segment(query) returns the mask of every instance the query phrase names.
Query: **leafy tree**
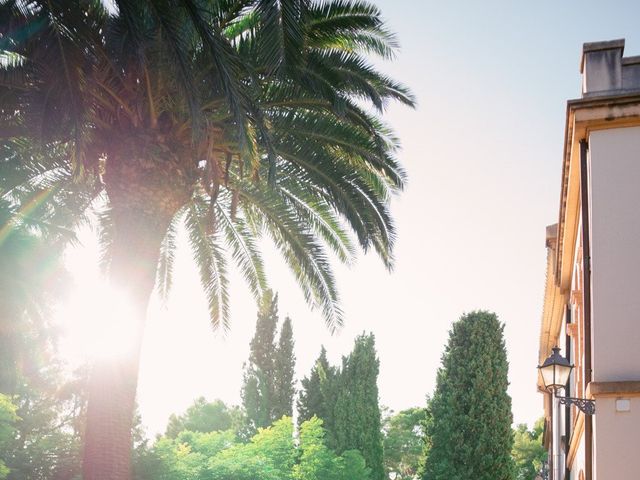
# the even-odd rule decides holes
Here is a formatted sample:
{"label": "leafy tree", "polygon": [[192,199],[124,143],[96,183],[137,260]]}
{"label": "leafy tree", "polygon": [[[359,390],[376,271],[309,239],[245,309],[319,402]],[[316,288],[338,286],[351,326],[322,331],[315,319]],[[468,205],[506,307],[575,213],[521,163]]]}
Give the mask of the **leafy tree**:
{"label": "leafy tree", "polygon": [[347,450],[339,457],[337,462],[338,464],[339,478],[342,480],[369,480],[371,477],[371,469],[367,466],[364,458],[358,450]]}
{"label": "leafy tree", "polygon": [[83,467],[85,479],[130,479],[129,455],[143,324],[150,295],[155,288],[165,295],[170,286],[177,227],[183,225],[189,236],[214,325],[228,325],[228,261],[236,262],[257,299],[266,286],[258,244],[264,234],[272,239],[294,273],[310,304],[318,305],[330,327],[341,323],[342,316],[326,246],[342,261],[350,261],[354,248],[349,229],[363,249],[373,248],[389,266],[395,233],[388,207],[389,195],[403,188],[405,174],[393,155],[398,142],[365,102],[381,112],[389,99],[413,105],[409,91],[378,71],[366,60],[369,53],[390,58],[397,47],[394,38],[386,29],[377,8],[363,1],[257,0],[216,2],[204,0],[116,0],[110,12],[104,2],[31,0],[26,8],[21,0],[7,0],[0,5],[3,66],[0,116],[3,159],[19,166],[27,178],[8,189],[18,209],[37,201],[60,207],[82,219],[87,207],[101,200],[106,206],[100,217],[110,282],[123,290],[133,303],[137,344],[129,357],[96,364],[91,375]]}
{"label": "leafy tree", "polygon": [[507,393],[508,381],[508,366],[502,325],[495,314],[484,311],[476,311],[463,316],[453,325],[437,376],[436,390],[428,405],[428,419],[425,423],[426,429],[425,462],[421,477],[427,480],[465,480],[471,478],[482,480],[513,480],[514,468],[511,452],[513,445],[511,399]]}
{"label": "leafy tree", "polygon": [[346,450],[341,457],[327,447],[325,441],[325,432],[322,426],[322,420],[315,417],[302,423],[300,430],[300,450],[299,463],[295,466],[294,473],[295,480],[368,480],[370,476],[370,470],[366,465],[364,459],[358,450]]}
{"label": "leafy tree", "polygon": [[290,418],[284,418],[275,422],[271,427],[260,430],[251,440],[250,444],[239,444],[223,451],[211,459],[208,464],[208,478],[212,480],[252,480],[256,479],[273,480],[291,480],[296,456],[295,446],[293,440],[293,426]]}
{"label": "leafy tree", "polygon": [[387,475],[394,473],[397,480],[413,479],[417,473],[423,449],[423,426],[425,418],[425,408],[411,408],[394,414],[393,412],[385,418],[383,423],[384,441],[384,464]]}
{"label": "leafy tree", "polygon": [[[24,375],[31,373],[35,374],[33,363],[39,355],[52,353],[54,340],[53,328],[48,321],[55,298],[61,296],[62,292],[59,286],[68,279],[61,263],[62,249],[54,241],[39,233],[29,226],[14,219],[16,212],[6,200],[0,199],[0,393],[14,394],[24,382]],[[34,222],[39,222],[38,217],[29,217]],[[0,198],[4,192],[0,185]],[[7,174],[0,170],[0,177]]]}
{"label": "leafy tree", "polygon": [[334,445],[333,436],[334,415],[338,374],[338,370],[329,364],[327,357],[326,350],[323,345],[319,356],[314,365],[309,376],[304,378],[301,382],[302,388],[297,402],[298,422],[299,427],[306,421],[310,420],[315,416],[322,420],[327,436],[327,441],[329,445]]}
{"label": "leafy tree", "polygon": [[[57,357],[55,328],[50,321],[52,308],[62,292],[60,286],[68,279],[61,264],[62,250],[59,240],[60,229],[50,225],[47,211],[34,208],[19,215],[5,197],[0,202],[0,396],[6,394],[20,420],[14,425],[12,438],[5,440],[0,448],[5,464],[5,476],[10,480],[30,480],[72,478],[79,473],[80,445],[86,396],[84,391],[85,381],[80,371],[74,379],[66,378]],[[21,173],[2,163],[0,167],[0,177],[4,183],[0,187],[0,194],[4,194],[5,185]]]}
{"label": "leafy tree", "polygon": [[144,458],[139,457],[135,466],[136,480],[370,480],[370,470],[361,454],[355,450],[345,451],[340,457],[326,446],[322,421],[315,417],[301,425],[297,443],[294,441],[292,421],[290,417],[283,417],[267,428],[261,429],[246,443],[236,443],[237,439],[232,431],[204,433],[187,431],[180,432],[175,438],[160,437],[152,448],[148,450]]}
{"label": "leafy tree", "polygon": [[383,448],[381,428],[381,417],[378,399],[378,392],[377,381],[379,370],[379,361],[376,354],[374,336],[363,334],[356,338],[353,350],[343,361],[338,383],[337,395],[334,414],[335,422],[333,430],[336,452],[341,453],[347,450],[356,449],[362,453],[367,465],[371,470],[371,480],[382,480],[386,477],[383,464]]}
{"label": "leafy tree", "polygon": [[300,459],[299,464],[295,466],[294,478],[297,480],[333,480],[337,478],[336,465],[337,455],[327,447],[324,440],[325,432],[322,427],[322,421],[316,417],[313,417],[309,420],[301,424],[299,437],[300,445]]}
{"label": "leafy tree", "polygon": [[19,419],[16,413],[16,406],[12,404],[8,396],[0,394],[0,453],[0,479],[5,479],[8,475],[10,471],[6,464],[7,459],[5,456],[8,450],[7,448],[11,443],[14,437],[15,432],[14,427]]}
{"label": "leafy tree", "polygon": [[203,397],[198,397],[183,415],[179,415],[172,414],[169,419],[165,435],[170,438],[176,438],[179,433],[185,430],[206,433],[216,431],[225,431],[231,429],[233,424],[233,415],[231,410],[220,400],[209,402]]}
{"label": "leafy tree", "polygon": [[153,447],[151,457],[146,459],[145,470],[139,478],[158,480],[202,480],[210,478],[208,472],[208,461],[219,453],[231,447],[235,439],[233,432],[212,432],[206,433],[183,431],[174,439],[164,437],[160,438]]}
{"label": "leafy tree", "polygon": [[542,439],[544,427],[544,418],[540,418],[535,423],[532,430],[529,430],[526,424],[520,424],[514,430],[514,441],[512,453],[515,464],[515,480],[528,480],[533,479],[540,470],[547,457],[547,452],[543,444]]}
{"label": "leafy tree", "polygon": [[281,327],[278,344],[275,352],[274,365],[274,383],[273,416],[280,419],[283,416],[292,416],[293,404],[295,392],[294,376],[295,370],[295,362],[294,347],[292,323],[290,318],[286,317]]}
{"label": "leafy tree", "polygon": [[11,397],[17,408],[17,413],[21,420],[15,426],[15,434],[11,442],[4,447],[8,457],[7,464],[11,471],[7,478],[12,480],[73,479],[80,475],[80,461],[82,434],[86,403],[85,382],[82,377],[67,382],[55,367],[45,367],[45,362],[53,362],[52,357],[46,357],[37,362],[33,362],[32,367],[39,368],[38,374],[21,377],[23,382]]}

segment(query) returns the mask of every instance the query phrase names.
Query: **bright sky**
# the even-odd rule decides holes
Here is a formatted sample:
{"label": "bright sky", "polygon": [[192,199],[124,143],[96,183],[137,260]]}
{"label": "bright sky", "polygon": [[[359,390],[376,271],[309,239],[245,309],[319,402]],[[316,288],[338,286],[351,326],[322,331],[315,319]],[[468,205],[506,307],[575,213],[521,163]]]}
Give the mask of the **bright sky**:
{"label": "bright sky", "polygon": [[[425,396],[431,392],[450,325],[463,313],[476,309],[494,310],[504,323],[510,366],[510,389],[515,423],[531,423],[542,414],[541,398],[535,391],[537,346],[543,294],[545,259],[545,226],[557,221],[566,99],[579,97],[580,81],[578,63],[582,43],[626,37],[626,55],[640,54],[640,4],[636,1],[541,1],[537,2],[377,0],[391,28],[399,37],[403,50],[395,63],[384,66],[387,72],[413,88],[420,105],[415,111],[393,106],[387,117],[404,144],[401,158],[409,174],[409,188],[392,204],[399,234],[396,269],[390,275],[373,256],[362,257],[352,269],[336,268],[347,323],[340,333],[331,337],[317,312],[310,312],[293,280],[277,256],[269,254],[266,259],[272,287],[279,292],[281,314],[292,316],[295,335],[298,379],[308,373],[323,343],[334,363],[350,350],[354,337],[365,330],[375,332],[381,365],[379,382],[381,403],[395,410],[425,404]],[[166,310],[154,299],[150,308],[140,375],[139,400],[143,421],[151,434],[163,431],[169,414],[183,411],[198,395],[239,404],[243,365],[255,324],[256,308],[238,274],[232,285],[232,331],[225,337],[211,331],[191,252],[184,248],[178,255],[174,289]],[[68,265],[80,286],[94,283],[97,273],[87,268],[98,254],[94,239],[84,231],[82,248],[68,252]],[[86,300],[87,292],[80,289],[75,295]]]}

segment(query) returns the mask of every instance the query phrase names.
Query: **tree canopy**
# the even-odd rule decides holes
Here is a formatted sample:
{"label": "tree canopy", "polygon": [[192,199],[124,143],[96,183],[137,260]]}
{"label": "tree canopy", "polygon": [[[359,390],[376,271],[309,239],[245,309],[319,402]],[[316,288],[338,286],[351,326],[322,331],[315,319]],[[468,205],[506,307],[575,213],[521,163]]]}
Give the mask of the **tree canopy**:
{"label": "tree canopy", "polygon": [[425,409],[415,407],[395,413],[391,412],[384,418],[383,425],[384,464],[387,475],[395,474],[397,480],[412,479],[416,476],[422,455],[423,448],[424,423],[426,414]]}
{"label": "tree canopy", "polygon": [[544,428],[544,418],[540,418],[535,423],[532,429],[529,429],[526,424],[519,424],[514,430],[514,436],[513,455],[515,463],[515,480],[528,480],[533,479],[540,470],[547,457],[547,453],[542,440]]}
{"label": "tree canopy", "polygon": [[207,433],[217,431],[225,431],[232,428],[234,420],[234,411],[230,409],[220,400],[209,402],[203,397],[198,397],[183,415],[172,414],[169,419],[165,435],[170,438],[176,438],[178,434],[184,430],[195,432]]}
{"label": "tree canopy", "polygon": [[[258,0],[175,0],[116,0],[110,3],[94,0],[8,0],[0,3],[0,123],[0,164],[11,164],[11,180],[2,186],[4,198],[10,200],[15,222],[24,222],[26,207],[50,210],[49,218],[57,226],[62,212],[74,214],[63,223],[71,228],[88,219],[86,212],[97,208],[106,269],[111,282],[130,296],[135,314],[134,331],[142,332],[149,298],[155,287],[165,296],[171,287],[177,228],[186,229],[214,326],[229,327],[229,263],[236,264],[257,300],[267,287],[260,247],[263,238],[270,238],[290,268],[310,305],[319,308],[330,329],[342,324],[342,311],[328,251],[345,264],[352,260],[356,247],[374,251],[390,268],[395,232],[388,199],[404,187],[405,173],[395,156],[399,141],[380,118],[388,101],[415,104],[409,90],[380,71],[371,63],[371,56],[391,58],[398,44],[383,22],[378,8],[364,1]],[[128,358],[92,370],[89,386],[83,474],[87,480],[102,478],[129,480],[130,470],[127,462],[133,419],[142,333]]]}
{"label": "tree canopy", "polygon": [[503,326],[495,314],[484,311],[475,311],[464,315],[453,324],[437,376],[436,390],[428,404],[425,426],[425,456],[422,478],[426,480],[465,480],[471,478],[482,480],[514,480],[514,465],[511,453],[513,445],[511,400],[507,392],[508,382],[508,365],[503,334]]}
{"label": "tree canopy", "polygon": [[284,416],[291,416],[295,392],[293,379],[295,363],[293,332],[290,318],[285,319],[282,324],[278,341],[276,343],[276,336],[279,320],[277,295],[267,292],[259,309],[254,336],[251,341],[249,360],[245,367],[242,391],[242,398],[249,430],[254,432],[270,425],[276,420]]}

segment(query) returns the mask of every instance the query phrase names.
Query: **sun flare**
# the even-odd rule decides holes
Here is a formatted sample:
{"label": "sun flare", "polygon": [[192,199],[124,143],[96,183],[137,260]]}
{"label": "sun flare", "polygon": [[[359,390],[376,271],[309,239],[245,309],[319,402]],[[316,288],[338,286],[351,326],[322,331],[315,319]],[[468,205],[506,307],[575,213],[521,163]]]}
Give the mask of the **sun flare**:
{"label": "sun flare", "polygon": [[76,286],[58,312],[58,318],[62,329],[63,339],[63,348],[77,361],[98,360],[121,357],[127,355],[134,346],[134,341],[136,333],[136,323],[130,301],[127,296],[119,289],[113,287],[103,280],[95,279],[95,281],[85,282]]}

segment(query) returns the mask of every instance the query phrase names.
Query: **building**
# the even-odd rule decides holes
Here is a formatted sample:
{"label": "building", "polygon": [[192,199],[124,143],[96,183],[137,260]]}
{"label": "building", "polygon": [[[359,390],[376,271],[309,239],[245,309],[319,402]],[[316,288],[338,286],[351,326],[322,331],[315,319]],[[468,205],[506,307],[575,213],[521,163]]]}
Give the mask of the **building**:
{"label": "building", "polygon": [[[623,57],[624,39],[584,44],[580,66],[582,77],[582,97],[567,102],[564,154],[558,224],[546,227],[547,273],[539,350],[539,365],[549,356],[554,345],[575,366],[564,391],[548,393],[539,377],[538,389],[544,396],[545,444],[549,452],[549,478],[555,480],[640,480],[640,57]],[[586,415],[575,405],[562,405],[557,397],[566,396],[595,400],[595,415]]]}

